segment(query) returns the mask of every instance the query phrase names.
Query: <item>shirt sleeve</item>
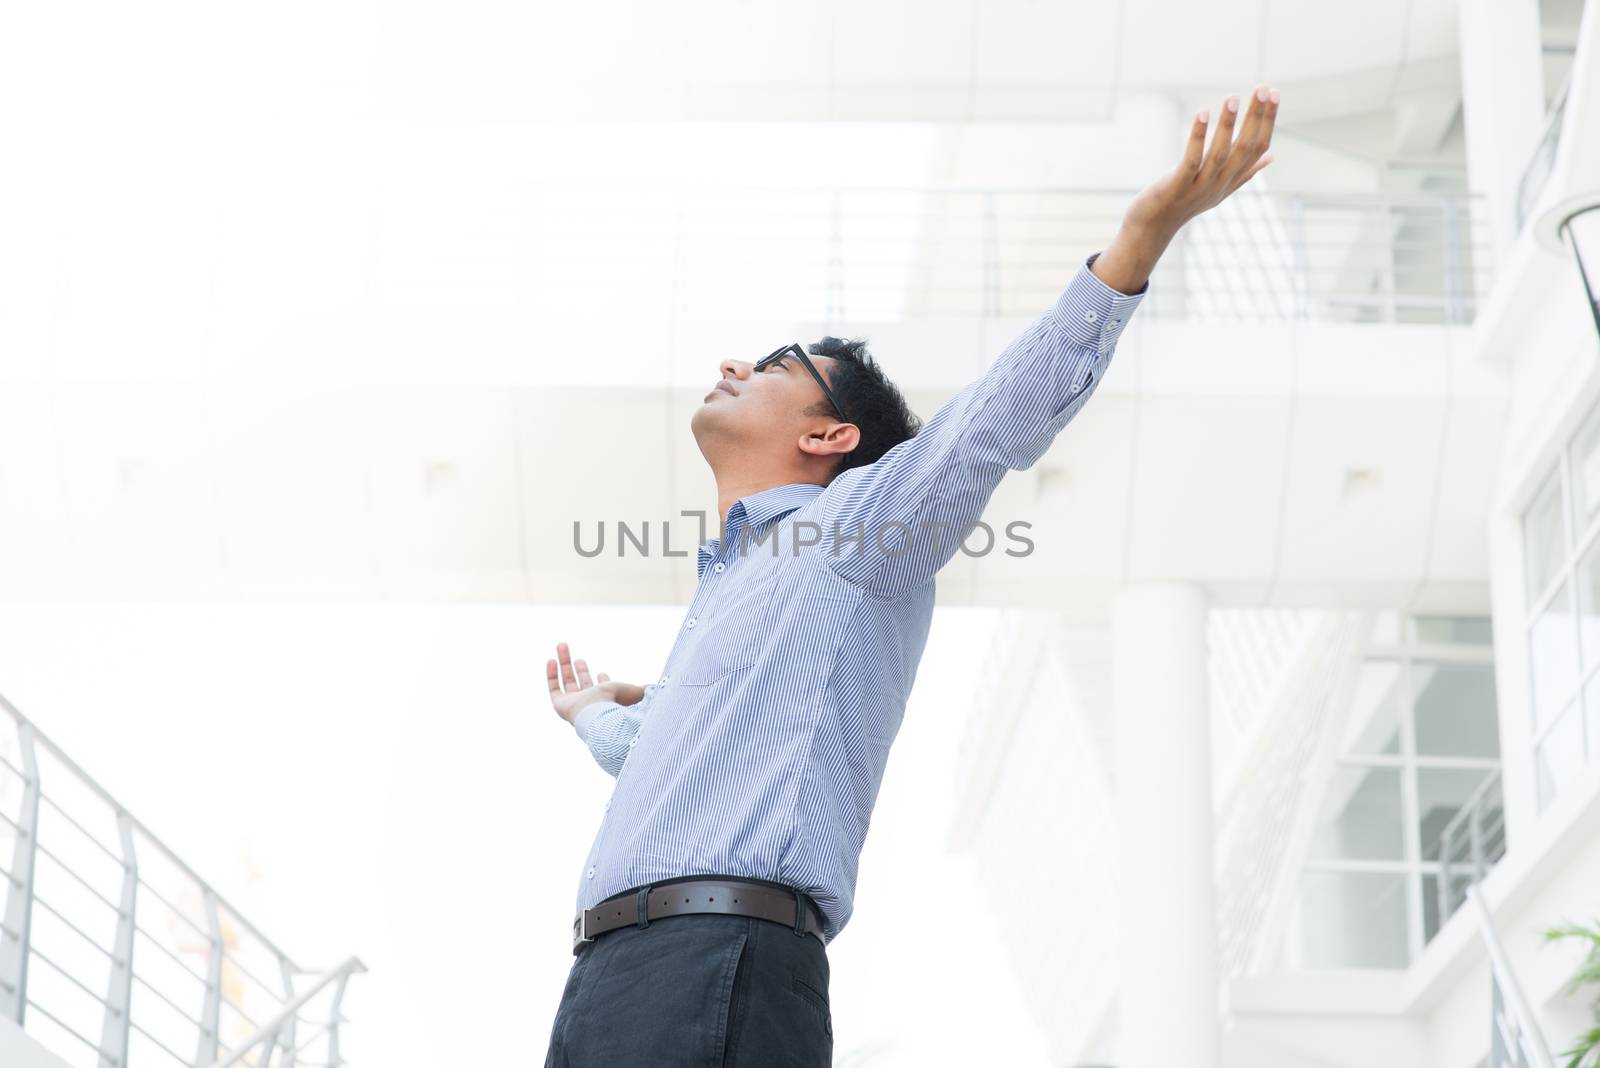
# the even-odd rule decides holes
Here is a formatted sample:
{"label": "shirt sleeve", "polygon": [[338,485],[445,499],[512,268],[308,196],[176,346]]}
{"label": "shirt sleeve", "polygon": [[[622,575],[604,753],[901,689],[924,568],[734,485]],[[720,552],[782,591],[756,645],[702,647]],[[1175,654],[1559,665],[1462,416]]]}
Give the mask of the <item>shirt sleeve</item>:
{"label": "shirt sleeve", "polygon": [[645,688],[645,697],[636,704],[630,706],[611,701],[592,702],[579,711],[573,722],[574,728],[602,769],[614,777],[618,776],[631,748],[630,744],[641,728],[648,704],[657,686],[653,684]]}
{"label": "shirt sleeve", "polygon": [[1114,291],[1091,272],[1097,254],[1091,255],[1055,303],[1007,347],[986,372],[941,408],[915,436],[893,448],[875,463],[846,471],[831,482],[819,499],[822,556],[838,575],[879,595],[896,596],[927,581],[953,556],[963,537],[978,522],[996,486],[1008,471],[1028,469],[1043,455],[1058,432],[1076,415],[1103,377],[1123,328],[1148,291],[1148,283],[1134,295]]}

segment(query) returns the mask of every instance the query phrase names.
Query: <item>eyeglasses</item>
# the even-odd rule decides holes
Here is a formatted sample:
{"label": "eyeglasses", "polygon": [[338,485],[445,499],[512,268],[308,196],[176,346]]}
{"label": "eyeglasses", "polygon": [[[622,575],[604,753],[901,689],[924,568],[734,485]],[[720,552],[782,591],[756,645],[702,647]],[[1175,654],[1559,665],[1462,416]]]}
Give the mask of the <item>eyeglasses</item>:
{"label": "eyeglasses", "polygon": [[803,348],[797,342],[777,350],[755,363],[753,370],[759,373],[788,356],[797,357],[817,383],[842,422],[850,422],[829,387],[824,377],[811,362]]}

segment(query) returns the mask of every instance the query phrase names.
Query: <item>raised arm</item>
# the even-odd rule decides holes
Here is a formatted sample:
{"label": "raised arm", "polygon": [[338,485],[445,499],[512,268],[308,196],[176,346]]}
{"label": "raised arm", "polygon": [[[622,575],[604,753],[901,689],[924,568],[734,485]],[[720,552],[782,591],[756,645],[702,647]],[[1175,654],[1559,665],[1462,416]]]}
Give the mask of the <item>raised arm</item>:
{"label": "raised arm", "polygon": [[1191,219],[1219,203],[1271,162],[1266,153],[1278,107],[1277,92],[1259,86],[1235,138],[1239,100],[1227,99],[1207,152],[1208,113],[1197,114],[1180,164],[1134,198],[1113,241],[1087,262],[1050,309],[1009,345],[987,372],[940,409],[917,435],[890,450],[876,463],[847,471],[829,485],[818,502],[822,559],[843,577],[881,596],[894,596],[926,582],[952,557],[1007,470],[1024,470],[1036,462],[1101,382],[1121,333],[1147,289],[1150,273],[1173,237]]}

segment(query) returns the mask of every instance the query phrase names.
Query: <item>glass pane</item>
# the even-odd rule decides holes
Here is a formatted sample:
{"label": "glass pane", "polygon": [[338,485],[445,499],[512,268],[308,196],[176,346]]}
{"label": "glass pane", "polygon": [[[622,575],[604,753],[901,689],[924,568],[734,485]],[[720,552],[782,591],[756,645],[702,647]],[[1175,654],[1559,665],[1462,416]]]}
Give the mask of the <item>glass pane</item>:
{"label": "glass pane", "polygon": [[1499,753],[1494,669],[1492,665],[1415,663],[1412,669],[1412,678],[1417,754],[1429,756],[1461,756],[1495,758]]}
{"label": "glass pane", "polygon": [[1400,663],[1396,661],[1368,660],[1361,665],[1342,744],[1342,752],[1350,754],[1373,755],[1401,755],[1399,729],[1405,697],[1402,686],[1403,676]]}
{"label": "glass pane", "polygon": [[1581,532],[1587,529],[1600,506],[1600,405],[1596,405],[1585,419],[1573,441],[1571,458],[1574,481],[1576,528]]}
{"label": "glass pane", "polygon": [[1584,762],[1582,728],[1576,704],[1566,709],[1537,748],[1536,755],[1538,798],[1541,810],[1571,782],[1582,768]]}
{"label": "glass pane", "polygon": [[1441,913],[1446,921],[1464,904],[1466,892],[1472,881],[1469,874],[1452,872],[1450,876],[1448,897],[1440,898],[1440,877],[1433,875],[1423,875],[1424,941],[1431,941],[1437,934],[1442,925],[1440,921]]}
{"label": "glass pane", "polygon": [[1441,855],[1441,835],[1448,830],[1451,834],[1443,852],[1453,860],[1464,856],[1472,860],[1473,846],[1467,821],[1453,822],[1469,800],[1481,800],[1475,796],[1478,789],[1493,772],[1484,770],[1443,769],[1419,769],[1417,773],[1419,829],[1422,859],[1437,860]]}
{"label": "glass pane", "polygon": [[1549,587],[1557,572],[1564,564],[1567,551],[1566,540],[1562,532],[1562,510],[1558,470],[1553,471],[1539,491],[1523,519],[1526,593],[1528,605],[1536,603]]}
{"label": "glass pane", "polygon": [[1404,855],[1400,768],[1340,767],[1333,775],[1313,846],[1313,856],[1317,859],[1402,860]]}
{"label": "glass pane", "polygon": [[1409,957],[1404,875],[1340,872],[1307,872],[1303,879],[1299,913],[1300,966],[1307,968],[1405,968]]}
{"label": "glass pane", "polygon": [[1417,617],[1415,621],[1417,640],[1421,642],[1478,645],[1492,645],[1491,620],[1487,617]]}
{"label": "glass pane", "polygon": [[1579,624],[1584,665],[1592,666],[1600,662],[1600,541],[1596,541],[1586,552],[1579,565],[1578,581],[1580,608]]}
{"label": "glass pane", "polygon": [[1578,676],[1576,641],[1568,587],[1564,584],[1551,603],[1534,623],[1530,635],[1530,668],[1532,676],[1533,702],[1536,726],[1549,722],[1552,714],[1570,701]]}

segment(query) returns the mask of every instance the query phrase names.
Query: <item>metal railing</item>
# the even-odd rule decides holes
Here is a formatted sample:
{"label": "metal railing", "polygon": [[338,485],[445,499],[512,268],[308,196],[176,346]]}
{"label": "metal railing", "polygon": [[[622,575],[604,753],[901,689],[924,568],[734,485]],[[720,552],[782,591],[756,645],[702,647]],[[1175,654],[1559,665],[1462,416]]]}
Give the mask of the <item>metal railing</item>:
{"label": "metal railing", "polygon": [[1559,147],[1571,83],[1571,72],[1557,93],[1546,117],[1544,130],[1529,159],[1519,180],[1516,195],[1516,223],[1519,230],[1528,223],[1529,217],[1550,179]]}
{"label": "metal railing", "polygon": [[13,1020],[68,1064],[97,1068],[156,1068],[174,1063],[192,1068],[338,1068],[344,1064],[339,1043],[344,989],[350,974],[366,970],[355,957],[322,972],[303,969],[257,929],[1,696],[0,773],[0,885],[4,890],[0,929],[0,1016]]}
{"label": "metal railing", "polygon": [[[1087,254],[1110,240],[1136,190],[893,188],[851,189],[734,188],[646,189],[620,184],[584,189],[550,187],[533,210],[533,282],[540,300],[567,309],[616,311],[618,293],[628,293],[628,306],[653,317],[720,320],[731,312],[763,318],[876,321],[934,317],[1031,317],[1058,294]],[[1184,228],[1159,265],[1140,318],[1173,320],[1470,323],[1491,278],[1480,198],[1456,194],[1289,194],[1245,190]]]}
{"label": "metal railing", "polygon": [[1436,887],[1439,929],[1467,899],[1469,888],[1479,882],[1505,854],[1507,845],[1502,782],[1499,769],[1487,776],[1440,833],[1437,839],[1439,870]]}
{"label": "metal railing", "polygon": [[1491,1048],[1488,1068],[1554,1068],[1554,1061],[1495,929],[1491,913],[1478,886],[1474,883],[1466,892],[1466,897],[1473,904],[1490,962],[1492,979]]}

